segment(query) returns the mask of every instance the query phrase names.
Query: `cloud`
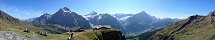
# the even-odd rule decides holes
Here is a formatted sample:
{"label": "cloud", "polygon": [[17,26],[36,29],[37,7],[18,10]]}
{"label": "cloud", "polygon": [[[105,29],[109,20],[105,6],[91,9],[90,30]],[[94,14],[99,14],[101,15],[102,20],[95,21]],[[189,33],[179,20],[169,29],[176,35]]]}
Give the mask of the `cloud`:
{"label": "cloud", "polygon": [[0,10],[2,10],[12,16],[20,19],[26,19],[30,18],[37,17],[44,13],[43,11],[30,9],[24,9],[18,8],[15,6],[6,5],[1,3],[0,6]]}

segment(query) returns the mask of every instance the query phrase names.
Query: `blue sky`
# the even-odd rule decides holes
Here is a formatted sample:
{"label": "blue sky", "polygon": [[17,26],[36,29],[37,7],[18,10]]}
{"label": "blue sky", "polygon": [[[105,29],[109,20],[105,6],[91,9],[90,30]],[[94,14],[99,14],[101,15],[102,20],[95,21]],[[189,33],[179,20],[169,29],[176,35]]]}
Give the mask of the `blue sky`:
{"label": "blue sky", "polygon": [[0,0],[0,10],[2,10],[15,17],[22,19],[26,19],[40,16],[41,15],[44,13],[48,13],[52,14],[56,12],[59,8],[66,7],[70,8],[71,10],[72,11],[77,13],[81,15],[87,14],[93,11],[95,11],[99,13],[108,13],[112,14],[117,13],[130,13],[134,14],[138,13],[142,11],[144,11],[149,14],[160,18],[166,18],[164,17],[175,18],[186,18],[192,15],[198,14],[201,15],[206,15],[210,12],[215,10],[215,0]]}

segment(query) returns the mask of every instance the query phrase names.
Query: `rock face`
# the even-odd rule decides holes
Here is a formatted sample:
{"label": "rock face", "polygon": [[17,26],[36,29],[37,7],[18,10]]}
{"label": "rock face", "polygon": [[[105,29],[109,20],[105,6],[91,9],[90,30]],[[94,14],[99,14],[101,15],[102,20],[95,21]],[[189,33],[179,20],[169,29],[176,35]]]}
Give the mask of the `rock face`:
{"label": "rock face", "polygon": [[188,17],[188,18],[181,21],[175,23],[163,29],[156,32],[150,39],[153,40],[214,40],[214,36],[215,32],[214,34],[215,30],[214,32],[215,26],[215,18],[214,14],[215,12],[211,12],[211,14],[210,12],[208,16],[205,16],[195,15]]}
{"label": "rock face", "polygon": [[94,25],[109,25],[113,28],[120,29],[122,29],[122,26],[121,25],[116,18],[115,18],[109,14],[105,13],[106,14],[98,14],[95,12],[90,13],[95,15],[84,15],[87,16],[91,16],[87,18],[89,22],[93,24]]}
{"label": "rock face", "polygon": [[80,15],[76,14],[78,13],[72,12],[71,12],[69,8],[65,7],[64,8],[60,8],[60,10],[59,10],[55,13],[52,15],[46,13],[39,17],[34,19],[31,23],[37,23],[42,24],[40,23],[51,24],[56,24],[66,27],[71,27],[69,28],[76,27],[81,27],[85,29],[89,29],[90,27],[90,25],[88,21]]}
{"label": "rock face", "polygon": [[88,30],[85,32],[81,32],[74,34],[73,38],[74,36],[74,40],[125,40],[125,38],[120,31],[119,31],[115,29],[101,29],[97,30]]}
{"label": "rock face", "polygon": [[50,19],[51,15],[52,14],[44,13],[43,15],[39,17],[34,19],[32,22],[33,23],[40,23],[44,24]]}
{"label": "rock face", "polygon": [[[151,25],[148,25],[154,21],[154,20],[158,20],[154,17],[149,15],[143,11],[144,12],[140,12],[140,13],[134,15],[126,20],[126,22],[122,25],[125,26],[126,30],[127,30],[131,32],[141,32],[143,30],[149,29]],[[134,31],[134,29],[135,29],[135,30]]]}

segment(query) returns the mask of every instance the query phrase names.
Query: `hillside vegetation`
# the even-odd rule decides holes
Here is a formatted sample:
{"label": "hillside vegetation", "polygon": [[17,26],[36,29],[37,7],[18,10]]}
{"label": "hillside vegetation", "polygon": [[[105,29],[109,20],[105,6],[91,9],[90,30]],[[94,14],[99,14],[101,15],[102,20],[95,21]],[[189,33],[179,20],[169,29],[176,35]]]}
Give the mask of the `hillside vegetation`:
{"label": "hillside vegetation", "polygon": [[215,11],[211,12],[208,14],[210,15],[204,16],[197,15],[191,16],[188,18],[181,21],[175,23],[171,25],[170,26],[156,32],[150,39],[153,40],[215,40]]}
{"label": "hillside vegetation", "polygon": [[125,37],[123,36],[121,32],[115,29],[103,29],[95,30],[91,29],[89,30],[88,30],[84,32],[74,32],[74,37],[73,35],[74,39],[75,40],[125,40]]}
{"label": "hillside vegetation", "polygon": [[[67,35],[53,34],[48,33],[47,35],[49,35],[47,37],[34,33],[37,31],[44,31],[44,29],[42,28],[36,27],[29,24],[27,24],[18,19],[11,16],[4,12],[0,10],[0,23],[1,27],[0,25],[0,31],[4,31],[2,32],[7,31],[8,31],[8,33],[18,34],[16,35],[18,36],[19,35],[25,37],[26,38],[30,38],[34,35],[36,35],[36,38],[47,40],[66,40],[67,39]],[[29,29],[30,31],[30,33],[23,32],[24,29]]]}

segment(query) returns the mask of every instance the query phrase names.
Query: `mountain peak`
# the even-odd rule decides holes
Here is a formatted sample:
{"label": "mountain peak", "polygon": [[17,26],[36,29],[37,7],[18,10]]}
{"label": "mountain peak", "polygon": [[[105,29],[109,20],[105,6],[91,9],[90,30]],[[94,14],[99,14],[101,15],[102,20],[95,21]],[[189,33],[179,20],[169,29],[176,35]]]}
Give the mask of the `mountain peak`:
{"label": "mountain peak", "polygon": [[45,15],[50,15],[52,14],[46,13],[42,14]]}
{"label": "mountain peak", "polygon": [[94,11],[89,14],[95,15],[98,13]]}
{"label": "mountain peak", "polygon": [[110,17],[111,15],[107,13],[103,13],[105,14],[99,14],[99,16],[106,17]]}
{"label": "mountain peak", "polygon": [[46,13],[45,13],[40,17],[50,17],[51,15],[52,14]]}
{"label": "mountain peak", "polygon": [[67,12],[71,13],[71,10],[69,8],[65,7],[63,8],[59,8],[61,9],[57,12]]}
{"label": "mountain peak", "polygon": [[148,15],[145,11],[141,11],[140,13],[134,15],[142,15],[147,16]]}
{"label": "mountain peak", "polygon": [[63,11],[70,11],[71,13],[71,10],[67,7],[62,8],[65,10]]}
{"label": "mountain peak", "polygon": [[209,13],[208,16],[215,16],[215,11],[213,11]]}
{"label": "mountain peak", "polygon": [[140,13],[147,13],[145,11],[141,11]]}
{"label": "mountain peak", "polygon": [[98,13],[94,11],[89,14],[84,15],[84,16],[88,16],[97,15]]}

